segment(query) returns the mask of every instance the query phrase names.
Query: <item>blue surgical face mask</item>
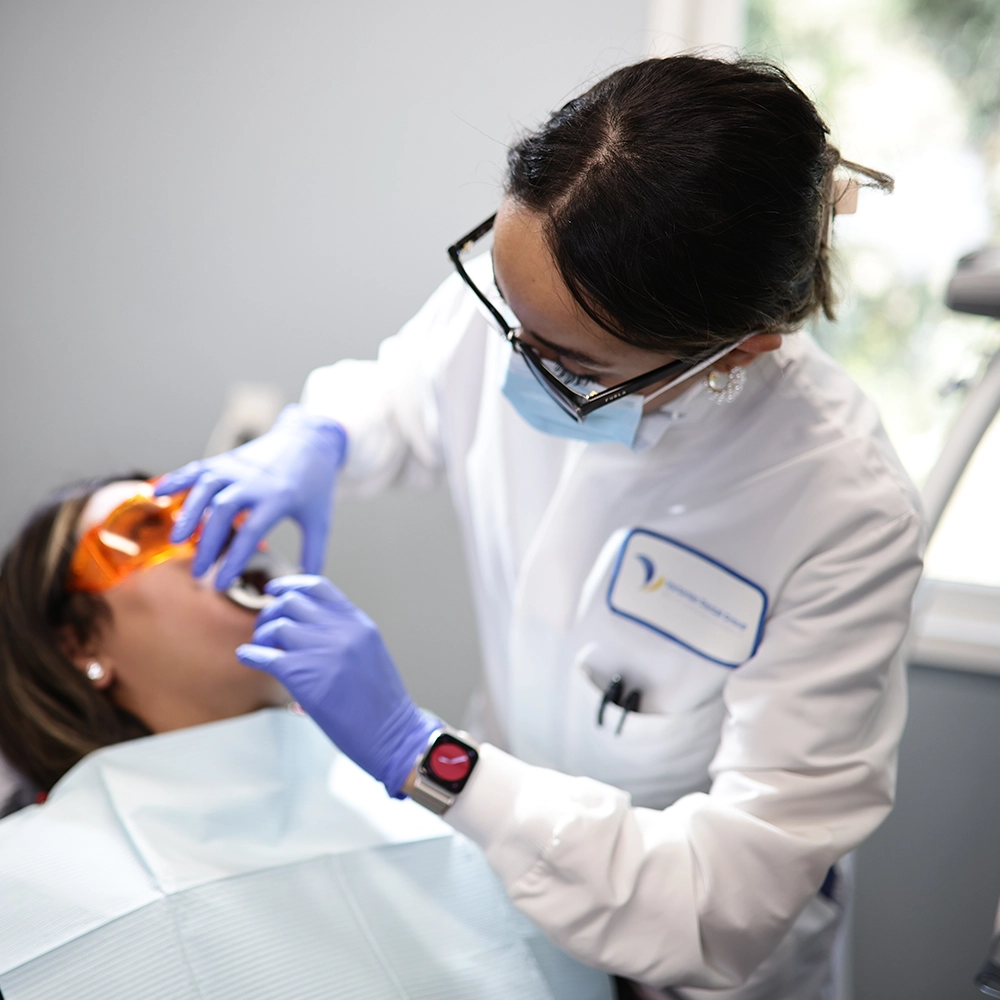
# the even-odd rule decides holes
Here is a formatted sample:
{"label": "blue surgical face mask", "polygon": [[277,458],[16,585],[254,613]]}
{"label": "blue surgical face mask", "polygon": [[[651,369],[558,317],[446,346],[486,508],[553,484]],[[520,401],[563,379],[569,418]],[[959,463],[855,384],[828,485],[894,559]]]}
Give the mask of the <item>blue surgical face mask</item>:
{"label": "blue surgical face mask", "polygon": [[[577,422],[551,399],[532,373],[521,355],[512,349],[508,349],[502,385],[503,394],[530,425],[541,432],[560,437],[596,443],[617,442],[630,448],[634,446],[646,399],[637,394],[622,397],[586,416],[582,422]],[[584,396],[593,391],[599,391],[606,388],[596,382],[588,380],[574,386],[577,392]]]}

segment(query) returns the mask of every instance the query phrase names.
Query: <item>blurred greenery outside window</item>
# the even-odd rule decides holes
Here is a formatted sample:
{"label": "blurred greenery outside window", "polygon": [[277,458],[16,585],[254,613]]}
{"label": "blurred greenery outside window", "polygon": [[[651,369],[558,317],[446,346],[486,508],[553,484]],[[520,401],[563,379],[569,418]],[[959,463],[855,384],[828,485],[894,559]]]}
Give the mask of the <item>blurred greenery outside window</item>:
{"label": "blurred greenery outside window", "polygon": [[[857,214],[837,218],[834,228],[835,270],[840,301],[837,321],[815,320],[810,331],[875,400],[900,457],[918,486],[927,476],[968,385],[1000,346],[1000,321],[955,314],[944,306],[944,290],[960,255],[997,240],[1000,199],[1000,0],[749,0],[747,53],[779,63],[814,100],[832,130],[831,139],[845,158],[891,173],[897,184],[893,195],[862,189]],[[928,555],[928,576],[1000,586],[1000,428],[994,426],[981,444],[950,505]]]}

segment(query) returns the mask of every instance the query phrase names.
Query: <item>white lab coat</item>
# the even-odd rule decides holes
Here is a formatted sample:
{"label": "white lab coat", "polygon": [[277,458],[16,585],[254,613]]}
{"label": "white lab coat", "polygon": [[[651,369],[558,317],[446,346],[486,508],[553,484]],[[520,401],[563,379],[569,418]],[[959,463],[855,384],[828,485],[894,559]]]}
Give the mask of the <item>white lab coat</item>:
{"label": "white lab coat", "polygon": [[[447,820],[482,846],[516,905],[568,952],[598,967],[687,996],[742,986],[725,997],[811,1000],[824,990],[838,907],[817,893],[830,867],[871,833],[892,807],[898,742],[905,717],[905,678],[899,654],[921,565],[924,532],[917,498],[866,396],[803,332],[749,366],[745,391],[731,404],[718,406],[701,383],[642,423],[643,450],[547,437],[525,423],[499,391],[506,346],[458,277],[453,275],[399,334],[382,343],[377,361],[343,361],[310,374],[302,405],[343,422],[351,442],[339,489],[355,495],[447,477],[462,528],[481,635],[484,682],[480,727],[490,739],[475,774]],[[738,666],[724,666],[701,654],[716,641],[702,629],[699,651],[612,609],[618,559],[633,528],[688,546],[701,567],[719,564],[767,594],[766,620],[758,650]],[[641,711],[614,734],[620,711],[595,724],[602,691],[615,672],[643,691]]]}

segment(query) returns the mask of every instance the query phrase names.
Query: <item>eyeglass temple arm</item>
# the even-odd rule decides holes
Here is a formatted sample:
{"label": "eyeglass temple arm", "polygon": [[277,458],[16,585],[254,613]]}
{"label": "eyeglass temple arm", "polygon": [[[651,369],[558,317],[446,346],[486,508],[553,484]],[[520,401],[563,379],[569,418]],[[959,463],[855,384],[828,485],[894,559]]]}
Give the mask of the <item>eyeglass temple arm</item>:
{"label": "eyeglass temple arm", "polygon": [[496,218],[495,213],[471,231],[447,249],[448,257],[461,269],[460,255],[469,245],[474,243],[484,235],[492,228]]}
{"label": "eyeglass temple arm", "polygon": [[748,334],[735,343],[727,346],[715,352],[708,357],[696,362],[689,362],[681,360],[669,363],[644,375],[629,381],[618,387],[614,387],[587,400],[578,407],[580,416],[586,416],[603,405],[607,401],[612,401],[618,397],[617,393],[623,396],[636,392],[666,378],[669,382],[646,398],[647,403],[685,379],[700,373],[738,347],[754,334]]}
{"label": "eyeglass temple arm", "polygon": [[465,283],[498,322],[508,341],[514,341],[514,331],[496,308],[483,294],[470,277],[461,260],[461,254],[491,229],[496,218],[494,214],[457,242],[448,248],[447,253],[460,276]]}

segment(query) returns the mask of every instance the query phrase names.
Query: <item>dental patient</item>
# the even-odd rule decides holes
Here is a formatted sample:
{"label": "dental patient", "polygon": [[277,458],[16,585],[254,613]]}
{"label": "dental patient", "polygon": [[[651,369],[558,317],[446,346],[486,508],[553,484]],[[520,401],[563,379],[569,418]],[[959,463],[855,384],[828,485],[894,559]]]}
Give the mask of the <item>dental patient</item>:
{"label": "dental patient", "polygon": [[138,478],[100,482],[68,490],[34,515],[11,544],[0,569],[0,750],[39,800],[0,821],[0,989],[3,1000],[130,998],[188,1000],[256,996],[272,998],[367,997],[610,998],[609,980],[556,952],[513,908],[477,850],[411,801],[397,802],[335,750],[309,719],[287,708],[288,696],[271,677],[240,665],[233,651],[250,639],[268,570],[259,559],[227,595],[190,575],[193,546],[168,542],[179,500],[153,498],[150,485]]}
{"label": "dental patient", "polygon": [[0,752],[40,790],[47,791],[75,762],[103,745],[242,715],[289,700],[274,680],[240,665],[232,651],[252,634],[254,614],[190,574],[193,546],[170,546],[168,535],[177,504],[153,500],[148,483],[133,480],[110,482],[75,490],[35,515],[11,546],[0,574]]}

